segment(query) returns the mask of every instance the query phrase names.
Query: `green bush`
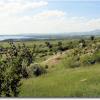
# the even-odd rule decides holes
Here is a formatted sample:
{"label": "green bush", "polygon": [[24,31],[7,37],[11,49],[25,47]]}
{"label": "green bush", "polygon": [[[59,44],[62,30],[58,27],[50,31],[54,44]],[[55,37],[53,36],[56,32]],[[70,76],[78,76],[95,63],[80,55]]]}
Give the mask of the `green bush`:
{"label": "green bush", "polygon": [[40,65],[41,64],[36,63],[35,64],[31,64],[30,66],[30,70],[32,75],[39,76],[45,73],[46,73],[46,72],[45,68]]}
{"label": "green bush", "polygon": [[95,61],[100,63],[100,51],[99,51],[95,53],[94,56]]}
{"label": "green bush", "polygon": [[47,65],[45,65],[45,69],[48,69],[49,66]]}
{"label": "green bush", "polygon": [[80,64],[77,60],[76,62],[73,62],[68,65],[72,68],[75,68],[80,66]]}
{"label": "green bush", "polygon": [[84,65],[88,65],[95,64],[95,57],[94,59],[93,55],[86,55],[82,57],[81,58],[81,64]]}
{"label": "green bush", "polygon": [[23,79],[24,78],[28,78],[30,76],[29,73],[27,63],[29,63],[25,60],[23,60],[22,65],[22,71],[21,71]]}
{"label": "green bush", "polygon": [[69,57],[67,60],[67,66],[71,68],[79,67],[80,65],[79,59],[78,61],[76,56],[74,57]]}

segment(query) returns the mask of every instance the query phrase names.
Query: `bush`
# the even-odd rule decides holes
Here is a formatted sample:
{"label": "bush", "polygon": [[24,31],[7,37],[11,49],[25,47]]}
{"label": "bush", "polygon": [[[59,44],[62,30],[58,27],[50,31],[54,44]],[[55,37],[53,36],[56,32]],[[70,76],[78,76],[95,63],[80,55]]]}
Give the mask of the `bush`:
{"label": "bush", "polygon": [[29,77],[29,73],[27,63],[27,61],[23,60],[22,65],[22,69],[21,73],[23,78],[28,78]]}
{"label": "bush", "polygon": [[45,68],[40,65],[36,63],[37,64],[31,64],[30,67],[31,73],[36,76],[39,76],[45,73],[46,73],[46,72]]}
{"label": "bush", "polygon": [[48,69],[48,65],[45,65],[45,69]]}
{"label": "bush", "polygon": [[80,62],[78,61],[76,56],[74,57],[69,57],[67,60],[67,66],[69,66],[71,68],[79,67],[80,66]]}
{"label": "bush", "polygon": [[53,55],[53,52],[49,52],[49,55]]}
{"label": "bush", "polygon": [[22,77],[24,78],[28,78],[29,76],[28,68],[27,67],[23,67],[25,68],[22,68]]}
{"label": "bush", "polygon": [[82,65],[88,65],[95,64],[95,57],[94,59],[93,55],[85,55],[85,56],[81,58],[81,61]]}
{"label": "bush", "polygon": [[100,63],[100,51],[99,51],[95,53],[94,56],[95,61]]}
{"label": "bush", "polygon": [[74,68],[81,66],[79,65],[81,64],[77,61],[75,62],[70,63],[69,67]]}

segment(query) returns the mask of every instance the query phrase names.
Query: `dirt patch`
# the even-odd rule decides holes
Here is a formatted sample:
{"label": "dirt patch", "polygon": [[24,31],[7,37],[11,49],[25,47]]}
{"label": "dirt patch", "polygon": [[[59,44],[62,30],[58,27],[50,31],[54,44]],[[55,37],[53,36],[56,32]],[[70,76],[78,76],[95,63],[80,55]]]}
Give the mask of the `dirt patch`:
{"label": "dirt patch", "polygon": [[51,66],[56,64],[60,62],[60,61],[63,57],[63,55],[65,55],[68,51],[69,53],[68,49],[66,52],[65,50],[62,54],[60,53],[57,54],[52,56],[46,60],[42,62],[43,64],[47,65],[51,65]]}
{"label": "dirt patch", "polygon": [[56,54],[58,55],[55,55],[51,57],[45,61],[43,63],[47,65],[54,65],[58,63],[60,62],[58,61],[60,61],[62,57],[61,58],[61,54]]}
{"label": "dirt patch", "polygon": [[50,60],[49,59],[49,63],[51,63],[51,65],[56,64],[60,61],[61,58],[59,57],[55,58],[54,58]]}

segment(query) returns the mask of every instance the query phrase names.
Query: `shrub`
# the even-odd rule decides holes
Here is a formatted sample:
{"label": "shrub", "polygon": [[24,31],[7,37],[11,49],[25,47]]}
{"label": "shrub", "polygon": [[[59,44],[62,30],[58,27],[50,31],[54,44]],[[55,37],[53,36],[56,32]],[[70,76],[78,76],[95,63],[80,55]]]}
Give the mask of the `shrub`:
{"label": "shrub", "polygon": [[46,72],[45,68],[40,65],[36,63],[37,64],[31,64],[30,67],[31,73],[36,76],[39,76],[45,73],[46,73]]}
{"label": "shrub", "polygon": [[94,59],[93,55],[86,55],[82,57],[81,60],[82,65],[88,65],[95,64],[95,57]]}
{"label": "shrub", "polygon": [[70,63],[69,67],[74,68],[81,66],[79,65],[81,64],[77,61],[75,62]]}
{"label": "shrub", "polygon": [[95,38],[95,36],[91,36],[90,39],[92,42]]}
{"label": "shrub", "polygon": [[23,60],[22,65],[22,71],[21,71],[23,79],[24,78],[28,78],[29,77],[29,73],[27,63],[29,63],[25,60]]}
{"label": "shrub", "polygon": [[53,55],[53,52],[49,52],[49,55]]}
{"label": "shrub", "polygon": [[62,46],[62,42],[60,40],[58,43],[58,46]]}
{"label": "shrub", "polygon": [[100,62],[100,51],[99,51],[94,54],[94,58],[96,62]]}
{"label": "shrub", "polygon": [[69,57],[67,60],[67,66],[69,66],[71,68],[79,67],[80,66],[80,62],[78,61],[76,56],[74,57]]}
{"label": "shrub", "polygon": [[22,70],[22,77],[24,78],[28,78],[29,76],[28,68],[27,67],[23,67]]}
{"label": "shrub", "polygon": [[86,41],[83,39],[82,39],[78,42],[82,44],[81,45],[82,47],[86,47]]}
{"label": "shrub", "polygon": [[48,65],[45,65],[45,69],[48,69]]}

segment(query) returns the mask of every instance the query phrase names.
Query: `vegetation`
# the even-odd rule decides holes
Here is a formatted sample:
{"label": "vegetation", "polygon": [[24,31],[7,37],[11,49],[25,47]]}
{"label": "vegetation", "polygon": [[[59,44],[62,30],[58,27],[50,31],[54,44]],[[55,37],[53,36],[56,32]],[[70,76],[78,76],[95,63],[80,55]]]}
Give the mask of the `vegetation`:
{"label": "vegetation", "polygon": [[66,70],[63,68],[58,70],[52,71],[53,72],[41,76],[36,78],[30,78],[26,80],[22,80],[23,84],[21,88],[22,89],[20,93],[20,97],[99,97],[100,95],[100,65],[98,64],[94,65],[90,66],[92,67],[87,66],[83,67],[74,68],[66,69]]}
{"label": "vegetation", "polygon": [[3,97],[13,97],[21,96],[23,97],[30,96],[37,97],[35,96],[42,97],[49,97],[47,96],[54,97],[61,97],[72,96],[76,97],[87,96],[99,96],[100,91],[99,88],[99,73],[100,67],[99,69],[100,63],[100,38],[96,38],[95,36],[90,36],[90,38],[65,40],[67,39],[61,40],[47,40],[35,41],[13,42],[9,41],[8,43],[6,42],[0,42],[0,96]]}

